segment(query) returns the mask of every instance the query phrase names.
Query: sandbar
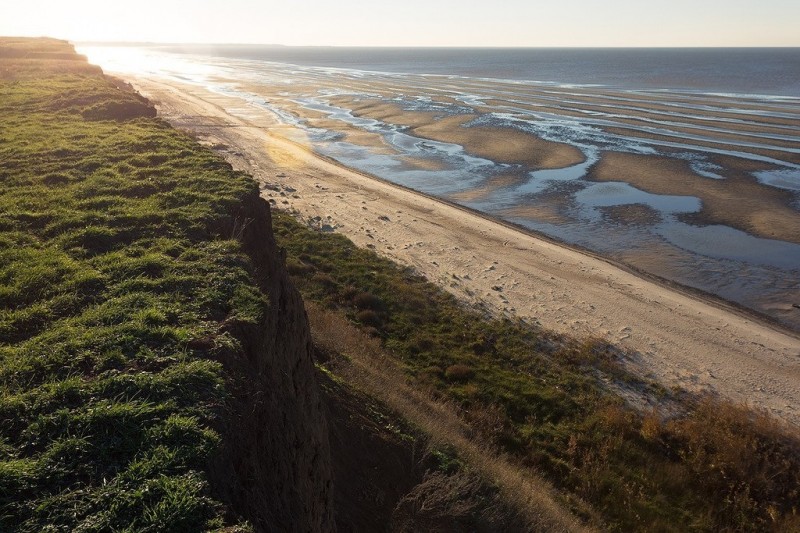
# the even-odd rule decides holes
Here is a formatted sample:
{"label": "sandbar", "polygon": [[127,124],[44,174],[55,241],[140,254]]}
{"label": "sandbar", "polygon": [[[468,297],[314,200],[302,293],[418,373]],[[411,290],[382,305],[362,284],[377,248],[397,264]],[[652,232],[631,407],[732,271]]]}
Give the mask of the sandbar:
{"label": "sandbar", "polygon": [[[695,223],[727,225],[760,237],[800,243],[800,214],[790,206],[795,197],[791,192],[763,185],[747,173],[728,170],[724,180],[711,179],[701,176],[692,171],[688,162],[672,158],[614,152],[605,152],[598,163],[590,169],[588,178],[597,181],[623,181],[647,192],[664,195],[682,195],[695,196],[701,200],[702,207],[699,213],[683,217]],[[733,166],[733,161],[722,161],[729,166]],[[738,164],[750,164],[744,161]]]}

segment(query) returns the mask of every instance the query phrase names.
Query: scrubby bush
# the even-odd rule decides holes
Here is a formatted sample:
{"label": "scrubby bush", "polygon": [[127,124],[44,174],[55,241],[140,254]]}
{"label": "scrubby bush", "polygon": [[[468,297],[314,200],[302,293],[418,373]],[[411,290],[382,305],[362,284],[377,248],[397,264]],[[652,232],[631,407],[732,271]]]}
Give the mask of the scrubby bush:
{"label": "scrubby bush", "polygon": [[473,368],[467,365],[458,363],[460,364],[451,365],[445,369],[445,376],[448,380],[455,381],[465,381],[473,377],[475,373]]}
{"label": "scrubby bush", "polygon": [[384,308],[382,300],[378,297],[365,291],[354,296],[352,300],[353,305],[360,309],[367,310],[379,311]]}
{"label": "scrubby bush", "polygon": [[383,325],[383,321],[380,315],[374,311],[370,310],[361,310],[356,315],[356,320],[362,324],[366,326],[371,326],[375,328],[379,328]]}

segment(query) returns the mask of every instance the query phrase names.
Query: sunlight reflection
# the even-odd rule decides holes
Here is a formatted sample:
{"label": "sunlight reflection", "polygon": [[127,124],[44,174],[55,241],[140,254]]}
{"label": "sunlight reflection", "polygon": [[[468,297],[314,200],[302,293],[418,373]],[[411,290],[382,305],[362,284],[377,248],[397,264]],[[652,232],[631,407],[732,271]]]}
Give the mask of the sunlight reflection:
{"label": "sunlight reflection", "polygon": [[76,46],[78,52],[87,56],[91,63],[100,65],[105,72],[151,79],[163,78],[197,86],[198,90],[208,90],[215,94],[214,101],[233,116],[261,126],[280,124],[278,131],[266,132],[272,139],[264,143],[264,151],[271,160],[284,169],[295,170],[308,166],[304,153],[312,149],[312,141],[303,129],[285,124],[273,108],[263,105],[263,100],[240,89],[241,79],[232,78],[224,66],[216,65],[206,57],[168,53],[153,47],[119,46],[87,46]]}
{"label": "sunlight reflection", "polygon": [[290,140],[282,138],[283,136],[273,134],[270,140],[264,142],[264,150],[267,156],[272,161],[278,166],[287,170],[297,170],[308,167],[308,158],[304,156],[310,155],[312,149],[312,145],[310,139],[299,136]]}
{"label": "sunlight reflection", "polygon": [[149,75],[181,79],[182,81],[201,82],[216,73],[217,69],[212,65],[195,60],[190,57],[166,53],[141,47],[109,46],[77,46],[76,50],[80,53],[86,55],[91,63],[99,65],[107,72],[112,72],[136,75]]}

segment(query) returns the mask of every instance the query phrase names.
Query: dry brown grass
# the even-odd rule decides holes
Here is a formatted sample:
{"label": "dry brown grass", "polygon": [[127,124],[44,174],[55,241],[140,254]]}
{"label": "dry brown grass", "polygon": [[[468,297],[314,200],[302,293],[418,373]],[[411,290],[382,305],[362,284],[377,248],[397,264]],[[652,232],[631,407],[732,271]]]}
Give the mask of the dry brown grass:
{"label": "dry brown grass", "polygon": [[800,440],[797,433],[764,412],[722,401],[713,397],[706,397],[685,417],[667,422],[658,428],[651,418],[647,432],[664,440],[680,455],[695,479],[699,480],[700,488],[708,494],[721,494],[729,505],[725,517],[717,517],[715,523],[727,524],[731,529],[743,529],[750,526],[748,517],[762,516],[763,527],[778,531],[800,531]]}
{"label": "dry brown grass", "polygon": [[503,498],[525,518],[530,529],[537,531],[577,531],[588,530],[565,507],[557,491],[548,483],[528,470],[514,464],[506,458],[497,454],[486,445],[472,437],[473,431],[457,414],[458,408],[452,404],[433,397],[430,393],[410,386],[405,376],[392,357],[384,352],[379,339],[371,337],[354,326],[343,317],[312,303],[306,303],[313,338],[323,351],[342,354],[333,364],[334,371],[350,383],[382,401],[427,435],[433,446],[448,446],[455,450],[459,458],[482,477],[497,487]]}

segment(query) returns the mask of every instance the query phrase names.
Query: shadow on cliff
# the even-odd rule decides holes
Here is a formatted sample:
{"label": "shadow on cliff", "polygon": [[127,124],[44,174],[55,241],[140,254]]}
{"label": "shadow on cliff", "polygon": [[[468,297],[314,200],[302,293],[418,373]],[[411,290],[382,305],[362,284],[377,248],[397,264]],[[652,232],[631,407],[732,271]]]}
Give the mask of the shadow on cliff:
{"label": "shadow on cliff", "polygon": [[458,532],[527,531],[526,523],[501,500],[496,490],[475,474],[465,471],[457,458],[448,450],[437,449],[428,438],[381,402],[360,391],[327,369],[325,363],[343,356],[314,345],[315,358],[321,363],[317,374],[329,429],[332,465],[335,524],[339,532],[385,532],[399,533],[428,532]]}

